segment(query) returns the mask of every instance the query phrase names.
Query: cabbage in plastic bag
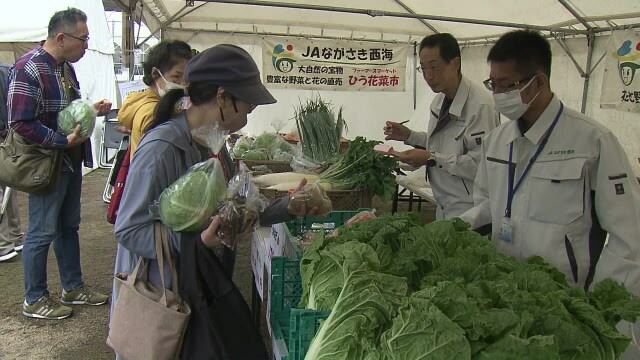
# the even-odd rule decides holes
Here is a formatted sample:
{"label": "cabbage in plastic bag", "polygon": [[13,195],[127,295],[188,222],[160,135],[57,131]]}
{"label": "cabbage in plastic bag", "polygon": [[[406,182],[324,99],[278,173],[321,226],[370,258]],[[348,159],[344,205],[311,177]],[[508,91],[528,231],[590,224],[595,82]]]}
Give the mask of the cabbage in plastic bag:
{"label": "cabbage in plastic bag", "polygon": [[270,133],[266,133],[267,132],[257,136],[255,139],[253,143],[254,147],[254,149],[265,149],[270,151],[276,144],[279,138],[276,134]]}
{"label": "cabbage in plastic bag", "polygon": [[245,160],[249,160],[260,161],[269,160],[269,154],[268,150],[264,149],[254,149],[256,150],[251,150],[246,152],[243,156],[242,158]]}
{"label": "cabbage in plastic bag", "polygon": [[[227,186],[219,159],[211,158],[192,166],[187,172],[161,193],[160,198],[149,207],[154,218],[158,218],[166,225],[174,231],[199,231],[204,229],[208,226],[212,216],[217,213],[218,204],[226,198]],[[221,150],[228,132],[214,124],[193,130],[192,134],[197,141],[207,144],[213,154],[218,154]]]}
{"label": "cabbage in plastic bag", "polygon": [[226,198],[227,188],[220,162],[216,159],[210,159],[195,165],[168,188],[164,190],[160,196],[158,203],[159,216],[161,221],[174,231],[200,231],[205,229],[208,225],[212,216],[217,213],[218,204]]}
{"label": "cabbage in plastic bag", "polygon": [[58,116],[58,128],[61,133],[65,135],[71,134],[77,125],[81,124],[81,131],[80,133],[82,137],[87,137],[91,135],[95,126],[96,116],[92,108],[92,106],[85,101],[80,99],[76,99],[69,104],[66,108],[61,111]]}
{"label": "cabbage in plastic bag", "polygon": [[274,161],[280,161],[291,162],[293,159],[294,155],[291,153],[278,148],[272,150],[271,157]]}
{"label": "cabbage in plastic bag", "polygon": [[246,152],[247,152],[254,149],[253,146],[252,142],[249,138],[245,137],[242,137],[242,138],[238,140],[234,146],[233,151],[233,157],[237,159],[242,158]]}

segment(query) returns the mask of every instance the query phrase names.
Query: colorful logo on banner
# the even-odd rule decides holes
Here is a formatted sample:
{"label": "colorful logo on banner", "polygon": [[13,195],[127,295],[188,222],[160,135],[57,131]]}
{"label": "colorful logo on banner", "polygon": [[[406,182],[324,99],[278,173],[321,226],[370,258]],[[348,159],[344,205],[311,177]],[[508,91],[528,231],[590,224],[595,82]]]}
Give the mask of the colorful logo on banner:
{"label": "colorful logo on banner", "polygon": [[285,47],[281,44],[277,44],[272,51],[267,52],[272,58],[272,64],[274,69],[282,73],[288,73],[292,71],[294,67],[295,59],[294,60],[293,46],[289,44]]}
{"label": "colorful logo on banner", "polygon": [[612,55],[618,59],[618,66],[620,78],[624,85],[627,86],[631,85],[635,77],[637,70],[640,69],[640,65],[637,61],[640,57],[640,41],[635,43],[630,40],[625,40],[615,53]]}
{"label": "colorful logo on banner", "polygon": [[356,42],[344,41],[334,42],[303,39],[267,38],[263,38],[263,76],[265,85],[272,88],[342,91],[404,91],[406,83],[406,64],[409,51],[409,44],[382,44],[371,42]]}

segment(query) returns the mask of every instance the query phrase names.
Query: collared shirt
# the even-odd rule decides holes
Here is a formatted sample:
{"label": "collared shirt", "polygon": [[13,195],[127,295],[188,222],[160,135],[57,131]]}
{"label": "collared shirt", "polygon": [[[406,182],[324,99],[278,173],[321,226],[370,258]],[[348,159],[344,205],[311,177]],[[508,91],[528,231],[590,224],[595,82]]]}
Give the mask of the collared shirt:
{"label": "collared shirt", "polygon": [[[520,258],[540,256],[565,274],[568,282],[576,286],[586,286],[608,277],[623,283],[633,293],[640,295],[640,189],[626,154],[614,135],[599,123],[574,110],[565,107],[549,140],[513,198],[511,219],[512,229],[512,242],[501,241],[499,233],[503,221],[508,194],[508,161],[510,144],[513,143],[513,161],[515,168],[515,179],[519,179],[560,109],[560,102],[555,96],[538,120],[523,134],[517,121],[509,121],[493,131],[485,139],[474,190],[474,207],[460,216],[475,228],[491,223],[493,229],[492,240],[500,252]],[[607,232],[610,239],[605,247]]]}
{"label": "collared shirt", "polygon": [[[410,145],[425,147],[432,155],[431,159],[435,161],[434,165],[427,168],[427,173],[435,198],[439,205],[438,219],[456,217],[473,206],[473,184],[481,154],[481,145],[484,137],[500,123],[499,116],[495,110],[491,94],[481,86],[472,82],[463,76],[448,110],[443,112],[443,106],[446,106],[444,93],[437,94],[430,106],[430,118],[428,132],[412,131],[406,143]],[[447,122],[443,126],[442,121]]]}
{"label": "collared shirt", "polygon": [[[63,63],[58,63],[54,57],[45,51],[42,47],[38,46],[18,60],[12,69],[10,76],[8,96],[9,118],[9,123],[12,129],[28,140],[45,148],[61,148],[67,146],[67,137],[56,132],[58,113],[70,103],[64,88],[62,79]],[[73,68],[69,65],[70,70],[69,84],[79,94],[79,85]]]}

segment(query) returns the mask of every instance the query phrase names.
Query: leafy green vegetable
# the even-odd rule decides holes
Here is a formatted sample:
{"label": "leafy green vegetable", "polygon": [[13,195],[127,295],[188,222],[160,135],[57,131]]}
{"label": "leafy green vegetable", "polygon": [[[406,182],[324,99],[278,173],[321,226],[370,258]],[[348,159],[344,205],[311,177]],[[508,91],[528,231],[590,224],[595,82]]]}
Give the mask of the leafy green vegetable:
{"label": "leafy green vegetable", "polygon": [[379,339],[381,332],[388,328],[396,314],[398,308],[406,304],[407,300],[406,296],[407,288],[404,279],[390,275],[366,270],[356,270],[347,275],[335,305],[329,317],[323,322],[311,343],[305,358],[307,360],[339,360],[372,359],[379,355]]}
{"label": "leafy green vegetable", "polygon": [[255,138],[253,144],[255,149],[265,149],[269,151],[276,146],[277,141],[278,137],[277,134],[264,132]]}
{"label": "leafy green vegetable", "polygon": [[615,326],[620,320],[625,320],[633,323],[640,312],[640,298],[632,296],[624,287],[612,280],[605,280],[595,285],[593,291],[588,294],[589,301],[602,313],[606,320],[611,326]]}
{"label": "leafy green vegetable", "polygon": [[238,140],[235,144],[233,148],[233,157],[237,159],[243,158],[244,154],[249,151],[254,149],[254,145],[250,139],[246,137],[242,137],[242,138]]}
{"label": "leafy green vegetable", "polygon": [[218,204],[226,198],[227,186],[223,174],[220,162],[213,158],[195,165],[184,175],[162,192],[158,201],[160,218],[163,223],[175,231],[199,231],[205,229],[212,216],[217,212]]}
{"label": "leafy green vegetable", "polygon": [[253,150],[250,150],[244,153],[242,157],[243,159],[250,160],[256,160],[260,161],[269,159],[269,154],[267,150],[263,149],[257,149]]}
{"label": "leafy green vegetable", "polygon": [[[414,214],[385,215],[370,221],[339,229],[336,237],[328,238],[321,233],[305,252],[301,262],[302,282],[304,294],[302,306],[312,305],[325,310],[332,306],[330,314],[337,314],[314,342],[314,352],[307,359],[325,358],[350,359],[417,359],[422,357],[437,359],[575,359],[602,360],[617,359],[630,343],[630,339],[618,332],[615,326],[621,319],[633,322],[640,316],[640,299],[629,294],[623,286],[609,280],[598,283],[590,293],[568,286],[565,275],[538,257],[520,260],[498,253],[492,243],[482,236],[468,230],[468,224],[456,219],[434,222],[421,227]],[[381,325],[385,317],[362,316],[359,306],[372,306],[363,299],[356,306],[354,301],[344,301],[349,287],[367,288],[368,283],[378,284],[380,274],[390,274],[401,280],[408,292],[396,312],[391,312],[393,321],[385,326]],[[368,272],[371,279],[351,283],[350,274]],[[377,343],[372,332],[378,332]],[[336,298],[337,289],[342,288]]]}
{"label": "leafy green vegetable", "polygon": [[453,322],[431,302],[419,297],[411,297],[407,306],[400,308],[398,316],[394,319],[391,328],[384,332],[381,337],[381,346],[383,354],[389,359],[398,360],[433,359],[470,359],[471,355],[469,344],[466,340],[464,330]]}
{"label": "leafy green vegetable", "polygon": [[61,133],[65,135],[71,134],[77,125],[81,125],[81,130],[80,132],[81,136],[86,137],[90,136],[93,131],[95,126],[96,116],[91,106],[86,101],[79,99],[73,101],[64,109],[58,114],[58,127]]}
{"label": "leafy green vegetable", "polygon": [[373,151],[374,146],[381,142],[376,141],[368,141],[361,136],[350,142],[349,147],[345,153],[329,161],[334,164],[322,174],[320,178],[322,182],[330,182],[335,190],[351,190],[364,189],[369,191],[371,195],[378,196],[385,201],[390,200],[395,192],[395,175],[392,173],[397,166],[397,161],[389,156],[380,154]]}
{"label": "leafy green vegetable", "polygon": [[319,95],[315,98],[308,99],[304,106],[302,103],[295,110],[295,118],[302,147],[302,151],[305,156],[316,163],[320,164],[338,154],[343,130],[347,125],[342,116],[342,108],[341,106],[336,117],[329,103],[323,101]]}
{"label": "leafy green vegetable", "polygon": [[473,357],[473,360],[505,360],[518,359],[541,360],[559,360],[558,347],[556,342],[553,336],[536,336],[526,339],[519,338],[512,335],[507,335],[496,342],[488,346],[485,350]]}
{"label": "leafy green vegetable", "polygon": [[369,245],[352,241],[352,242],[330,244],[324,249],[320,251],[320,261],[312,263],[312,266],[303,266],[301,275],[303,279],[310,280],[304,287],[304,294],[301,302],[306,308],[323,311],[329,311],[334,305],[344,282],[345,274],[348,274],[357,269],[378,270],[381,266],[374,250]]}

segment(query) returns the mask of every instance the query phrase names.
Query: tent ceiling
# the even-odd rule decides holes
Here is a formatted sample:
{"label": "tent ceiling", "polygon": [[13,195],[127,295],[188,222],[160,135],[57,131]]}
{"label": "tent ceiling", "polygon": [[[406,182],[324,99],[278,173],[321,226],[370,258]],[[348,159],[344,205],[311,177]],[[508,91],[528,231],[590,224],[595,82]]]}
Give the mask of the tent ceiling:
{"label": "tent ceiling", "polygon": [[[576,35],[585,34],[587,29],[576,16],[583,18],[587,25],[598,30],[611,26],[640,25],[640,0],[618,0],[613,3],[599,0],[542,0],[526,1],[500,0],[457,0],[453,1],[431,0],[279,0],[275,1],[227,0],[194,1],[190,4],[184,0],[137,0],[142,4],[145,20],[152,30],[167,24],[166,30],[191,32],[206,31],[233,33],[286,34],[313,37],[330,37],[375,40],[415,41],[434,31],[451,33],[461,40],[491,39],[519,25],[527,24],[532,28]],[[511,26],[495,26],[496,23],[511,24]],[[443,20],[462,20],[466,23],[447,21]]]}

